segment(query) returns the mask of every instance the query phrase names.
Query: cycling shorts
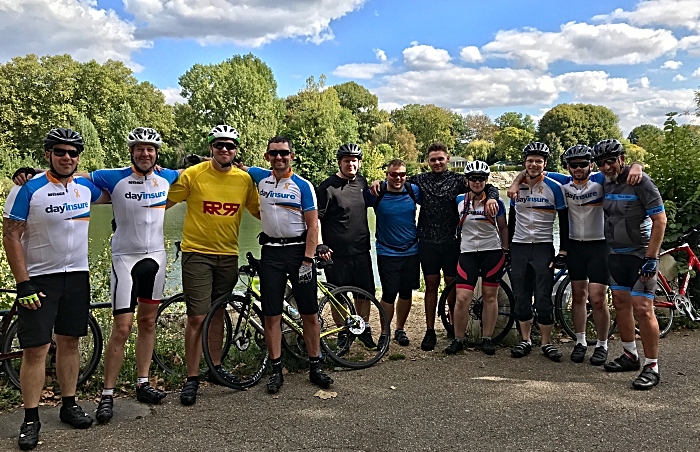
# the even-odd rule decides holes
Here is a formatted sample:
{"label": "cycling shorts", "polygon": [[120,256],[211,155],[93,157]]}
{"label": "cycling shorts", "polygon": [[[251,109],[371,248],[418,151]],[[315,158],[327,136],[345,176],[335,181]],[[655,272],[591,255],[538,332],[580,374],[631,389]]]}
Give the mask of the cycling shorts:
{"label": "cycling shorts", "polygon": [[293,295],[300,314],[306,315],[318,313],[317,285],[317,274],[315,262],[313,266],[311,282],[302,284],[298,283],[299,270],[304,257],[306,244],[284,246],[262,246],[261,257],[259,269],[260,287],[263,315],[268,316],[274,316],[281,315],[283,310],[283,303],[287,281],[291,282]]}
{"label": "cycling shorts", "polygon": [[222,296],[230,294],[235,286],[238,279],[238,255],[220,255],[191,252],[183,252],[182,259],[182,280],[186,303],[188,316],[201,316],[207,314],[212,304]]}
{"label": "cycling shorts", "polygon": [[162,299],[166,273],[166,252],[162,250],[144,254],[112,255],[111,291],[111,301],[114,315],[135,312],[138,302],[150,304],[159,304]]}
{"label": "cycling shorts", "polygon": [[473,291],[479,277],[482,277],[482,286],[498,287],[501,279],[503,266],[505,261],[505,257],[502,250],[492,250],[488,251],[470,252],[460,254],[458,262],[456,281],[456,288]]}
{"label": "cycling shorts", "polygon": [[587,280],[592,283],[607,285],[610,277],[608,267],[608,262],[609,248],[605,240],[593,241],[581,241],[569,240],[569,245],[566,260],[569,276],[572,281],[583,281]]}
{"label": "cycling shorts", "polygon": [[653,299],[655,291],[657,276],[655,276],[646,281],[641,281],[639,273],[644,261],[642,258],[633,255],[611,254],[608,259],[610,272],[610,289],[614,290],[631,292],[632,297],[637,296]]}
{"label": "cycling shorts", "polygon": [[69,272],[35,276],[31,278],[33,285],[46,296],[40,299],[41,307],[36,310],[32,310],[22,306],[18,307],[18,339],[22,348],[30,348],[42,346],[51,342],[53,333],[60,335],[75,337],[87,336],[90,296],[89,272]]}
{"label": "cycling shorts", "polygon": [[382,288],[382,301],[389,304],[394,304],[397,294],[401,299],[408,300],[412,300],[412,291],[420,287],[420,262],[418,254],[407,256],[392,256],[378,255],[377,257],[379,274]]}
{"label": "cycling shorts", "polygon": [[369,251],[363,253],[346,256],[339,256],[333,255],[332,259],[334,263],[332,267],[324,269],[327,282],[336,286],[352,286],[360,288],[368,292],[373,296],[375,293],[375,286],[372,262]]}
{"label": "cycling shorts", "polygon": [[419,240],[419,253],[421,265],[425,276],[439,275],[441,268],[445,277],[455,277],[457,273],[457,264],[460,253],[460,245],[456,243],[440,244],[428,243]]}
{"label": "cycling shorts", "polygon": [[529,244],[513,243],[510,248],[511,252],[511,269],[510,278],[515,300],[515,310],[516,318],[522,322],[533,320],[532,300],[533,294],[539,325],[552,325],[554,321],[552,295],[554,269],[549,267],[554,258],[554,248],[551,242]]}

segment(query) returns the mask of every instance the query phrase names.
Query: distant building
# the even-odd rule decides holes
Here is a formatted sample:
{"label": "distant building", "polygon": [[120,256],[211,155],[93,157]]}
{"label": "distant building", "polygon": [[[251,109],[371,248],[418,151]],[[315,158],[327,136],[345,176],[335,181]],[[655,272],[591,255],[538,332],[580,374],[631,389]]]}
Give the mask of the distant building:
{"label": "distant building", "polygon": [[461,169],[463,169],[466,165],[469,160],[465,158],[458,156],[450,156],[450,168]]}

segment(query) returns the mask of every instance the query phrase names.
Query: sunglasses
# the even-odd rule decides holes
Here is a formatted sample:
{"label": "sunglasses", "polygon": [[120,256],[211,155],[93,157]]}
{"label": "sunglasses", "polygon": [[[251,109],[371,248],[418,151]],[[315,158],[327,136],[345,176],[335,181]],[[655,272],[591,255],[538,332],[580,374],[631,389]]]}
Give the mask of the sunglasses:
{"label": "sunglasses", "polygon": [[568,164],[571,169],[584,168],[591,166],[589,162],[570,162],[572,163],[568,163]]}
{"label": "sunglasses", "polygon": [[607,164],[608,165],[612,165],[617,162],[618,158],[616,157],[610,157],[610,158],[598,160],[596,161],[596,165],[600,168],[601,168]]}
{"label": "sunglasses", "polygon": [[68,154],[70,158],[76,158],[79,156],[80,152],[77,150],[54,149],[51,149],[51,151],[54,155],[58,157],[62,157]]}
{"label": "sunglasses", "polygon": [[238,146],[234,143],[222,142],[218,142],[213,144],[213,147],[219,150],[227,149],[228,150],[236,150]]}
{"label": "sunglasses", "polygon": [[400,178],[406,177],[407,172],[400,172],[393,171],[385,173],[389,176],[395,178],[402,177]]}
{"label": "sunglasses", "polygon": [[285,157],[290,155],[292,151],[288,150],[268,150],[267,152],[269,156],[274,157],[280,156]]}
{"label": "sunglasses", "polygon": [[474,182],[484,182],[489,178],[486,176],[469,176],[468,179],[469,181]]}

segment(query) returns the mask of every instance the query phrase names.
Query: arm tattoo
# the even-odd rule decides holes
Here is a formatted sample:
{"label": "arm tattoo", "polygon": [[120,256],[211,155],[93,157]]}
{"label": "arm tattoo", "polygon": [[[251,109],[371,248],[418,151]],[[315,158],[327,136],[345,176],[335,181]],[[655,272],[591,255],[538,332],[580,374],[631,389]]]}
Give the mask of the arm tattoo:
{"label": "arm tattoo", "polygon": [[3,237],[16,238],[14,233],[18,233],[21,235],[25,227],[26,221],[14,220],[6,218],[3,221]]}

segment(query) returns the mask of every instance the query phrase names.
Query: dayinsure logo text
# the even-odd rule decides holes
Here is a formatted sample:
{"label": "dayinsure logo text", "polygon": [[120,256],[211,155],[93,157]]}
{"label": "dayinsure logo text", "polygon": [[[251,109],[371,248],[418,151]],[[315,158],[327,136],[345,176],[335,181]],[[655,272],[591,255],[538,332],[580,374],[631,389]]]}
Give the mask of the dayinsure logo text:
{"label": "dayinsure logo text", "polygon": [[70,211],[84,209],[89,207],[89,202],[84,202],[82,203],[71,204],[65,203],[61,205],[54,206],[56,205],[50,205],[45,208],[45,213],[63,213],[67,211]]}
{"label": "dayinsure logo text", "polygon": [[138,193],[126,192],[124,196],[127,199],[132,199],[138,201],[150,199],[157,199],[166,196],[166,191],[161,191],[156,193],[150,193],[142,192]]}

